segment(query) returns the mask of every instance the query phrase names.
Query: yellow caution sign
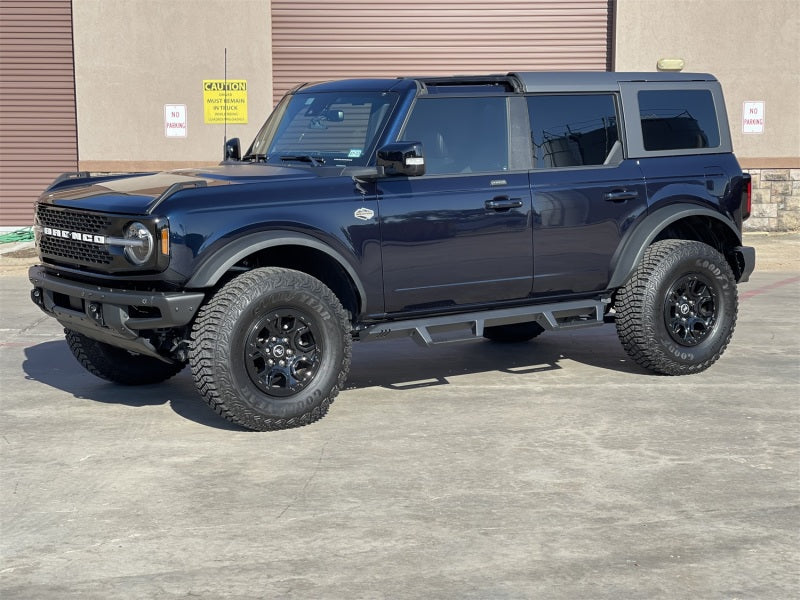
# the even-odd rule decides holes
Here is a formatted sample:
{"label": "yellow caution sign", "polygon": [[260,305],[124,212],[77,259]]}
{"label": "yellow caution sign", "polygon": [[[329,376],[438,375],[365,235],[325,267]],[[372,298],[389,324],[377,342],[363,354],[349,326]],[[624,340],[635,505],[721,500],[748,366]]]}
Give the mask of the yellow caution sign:
{"label": "yellow caution sign", "polygon": [[247,80],[203,80],[204,123],[209,124],[221,124],[226,122],[233,124],[248,124],[247,107]]}

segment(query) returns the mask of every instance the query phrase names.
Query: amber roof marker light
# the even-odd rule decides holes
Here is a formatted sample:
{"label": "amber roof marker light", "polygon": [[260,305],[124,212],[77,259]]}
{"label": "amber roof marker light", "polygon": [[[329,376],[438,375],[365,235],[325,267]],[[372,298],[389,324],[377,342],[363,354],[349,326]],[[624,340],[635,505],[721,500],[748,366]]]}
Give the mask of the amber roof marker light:
{"label": "amber roof marker light", "polygon": [[680,58],[662,58],[657,61],[657,67],[658,71],[662,71],[679,72],[683,70],[685,66],[685,61]]}

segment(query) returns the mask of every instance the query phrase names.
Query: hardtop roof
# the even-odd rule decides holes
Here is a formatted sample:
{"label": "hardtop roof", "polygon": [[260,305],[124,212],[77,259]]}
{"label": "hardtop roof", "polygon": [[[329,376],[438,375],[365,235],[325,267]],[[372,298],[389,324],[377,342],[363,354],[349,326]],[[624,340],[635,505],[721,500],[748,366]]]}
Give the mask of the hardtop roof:
{"label": "hardtop roof", "polygon": [[454,91],[460,86],[488,86],[494,83],[503,83],[515,91],[528,92],[570,92],[593,91],[618,91],[620,82],[641,82],[664,83],[693,82],[717,82],[713,75],[705,73],[659,72],[610,72],[588,71],[540,71],[538,72],[511,72],[507,74],[414,77],[347,79],[303,84],[294,89],[294,93],[392,91],[401,92],[414,88],[424,90],[429,85],[451,87]]}
{"label": "hardtop roof", "polygon": [[647,82],[662,83],[706,81],[710,82],[717,81],[715,76],[705,73],[657,72],[625,72],[555,71],[551,72],[513,72],[508,75],[518,78],[525,92],[549,91],[604,91],[619,90],[619,82]]}

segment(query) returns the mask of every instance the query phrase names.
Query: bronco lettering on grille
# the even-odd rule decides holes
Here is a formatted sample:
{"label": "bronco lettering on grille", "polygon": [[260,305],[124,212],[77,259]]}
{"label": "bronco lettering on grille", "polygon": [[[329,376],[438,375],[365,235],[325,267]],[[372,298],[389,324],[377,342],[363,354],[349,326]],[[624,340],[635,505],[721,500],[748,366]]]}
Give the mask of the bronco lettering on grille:
{"label": "bronco lettering on grille", "polygon": [[44,227],[43,230],[45,235],[52,236],[64,239],[68,239],[76,241],[93,243],[98,244],[105,244],[106,240],[105,236],[84,233],[48,227]]}

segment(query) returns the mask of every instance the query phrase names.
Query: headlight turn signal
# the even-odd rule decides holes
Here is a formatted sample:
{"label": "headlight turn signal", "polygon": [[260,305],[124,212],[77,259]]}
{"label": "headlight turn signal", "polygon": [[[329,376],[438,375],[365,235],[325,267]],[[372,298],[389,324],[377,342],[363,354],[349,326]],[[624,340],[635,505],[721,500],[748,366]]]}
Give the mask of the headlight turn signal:
{"label": "headlight turn signal", "polygon": [[169,256],[170,252],[170,233],[168,227],[165,227],[160,230],[160,248],[162,256]]}

